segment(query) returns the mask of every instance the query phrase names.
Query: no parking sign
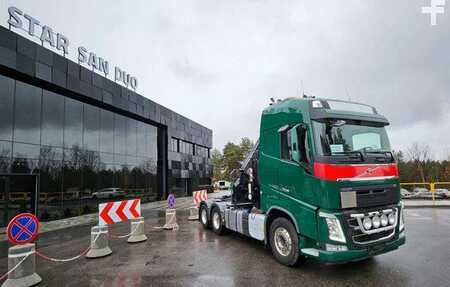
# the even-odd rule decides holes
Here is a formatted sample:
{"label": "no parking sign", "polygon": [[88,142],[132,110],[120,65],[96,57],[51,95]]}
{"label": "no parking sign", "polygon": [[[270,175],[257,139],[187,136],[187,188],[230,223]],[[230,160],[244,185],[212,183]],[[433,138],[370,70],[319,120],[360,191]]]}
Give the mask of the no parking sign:
{"label": "no parking sign", "polygon": [[14,244],[25,244],[33,241],[37,237],[39,229],[39,222],[35,215],[28,213],[21,213],[12,218],[8,225],[7,230],[7,234],[10,242]]}

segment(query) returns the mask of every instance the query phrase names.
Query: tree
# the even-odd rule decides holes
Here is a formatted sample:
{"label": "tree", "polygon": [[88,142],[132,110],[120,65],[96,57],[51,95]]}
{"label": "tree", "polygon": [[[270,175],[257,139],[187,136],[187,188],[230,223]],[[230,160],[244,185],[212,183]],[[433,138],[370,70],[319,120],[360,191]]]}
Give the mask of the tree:
{"label": "tree", "polygon": [[416,166],[416,170],[419,174],[419,175],[421,182],[426,182],[426,175],[425,166],[429,163],[431,159],[430,150],[429,146],[426,144],[413,143],[407,151],[407,153],[409,160],[413,162]]}
{"label": "tree", "polygon": [[223,161],[223,156],[221,152],[217,149],[213,149],[212,153],[211,154],[211,159],[213,167],[213,181],[215,181],[223,179],[224,170]]}
{"label": "tree", "polygon": [[215,181],[220,180],[231,180],[231,175],[232,171],[240,168],[242,162],[253,147],[254,145],[253,141],[246,137],[241,139],[239,144],[229,142],[224,146],[222,154],[218,149],[213,150],[212,155],[212,162],[214,169],[214,175],[213,177]]}

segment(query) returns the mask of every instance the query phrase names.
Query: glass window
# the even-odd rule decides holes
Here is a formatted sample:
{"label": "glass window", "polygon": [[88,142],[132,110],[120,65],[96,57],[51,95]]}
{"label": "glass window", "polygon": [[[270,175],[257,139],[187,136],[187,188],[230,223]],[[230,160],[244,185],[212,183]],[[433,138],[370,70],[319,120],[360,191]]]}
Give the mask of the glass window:
{"label": "glass window", "polygon": [[19,143],[15,142],[13,145],[13,150],[15,159],[16,158],[24,158],[35,159],[39,159],[40,155],[40,146],[38,145],[27,144]]}
{"label": "glass window", "polygon": [[14,85],[14,80],[0,75],[0,140],[7,140],[12,141],[13,113],[13,107]]}
{"label": "glass window", "polygon": [[146,157],[157,159],[157,128],[153,126],[149,125],[147,125],[146,139],[146,143],[145,143],[147,151],[146,153]]}
{"label": "glass window", "polygon": [[8,141],[0,141],[0,173],[7,173],[9,170],[11,159],[12,142]]}
{"label": "glass window", "polygon": [[40,153],[40,161],[44,163],[48,161],[61,161],[63,158],[63,149],[61,148],[49,146],[41,146]]}
{"label": "glass window", "polygon": [[364,153],[369,152],[383,152],[390,151],[390,146],[386,131],[384,126],[379,126],[369,123],[364,123],[354,122],[349,120],[345,121],[341,120],[330,121],[324,122],[313,121],[313,126],[316,139],[318,154],[324,156],[329,156],[334,154],[338,154],[356,152],[360,151]]}
{"label": "glass window", "polygon": [[146,156],[147,147],[146,134],[147,126],[145,123],[138,121],[137,124],[137,155],[140,156]]}
{"label": "glass window", "polygon": [[82,193],[82,170],[80,165],[76,162],[64,162],[63,171],[63,190],[62,194],[63,204],[63,209],[64,217],[76,216],[81,214],[80,202],[80,198]]}
{"label": "glass window", "polygon": [[100,131],[100,112],[99,108],[86,104],[84,106],[84,113],[83,119],[84,117],[83,128],[84,126],[83,133],[84,131],[83,137],[84,147],[91,151],[99,151]]}
{"label": "glass window", "polygon": [[126,136],[127,118],[123,116],[116,114],[114,116],[114,153],[119,154],[126,154],[126,140]]}
{"label": "glass window", "polygon": [[42,89],[17,81],[16,82],[15,114],[14,129],[14,140],[17,141],[27,143],[40,144],[41,110],[41,101]]}
{"label": "glass window", "polygon": [[109,153],[113,153],[114,151],[114,114],[111,112],[103,110],[101,110],[101,125],[100,146],[100,151]]}
{"label": "glass window", "polygon": [[39,194],[39,219],[43,221],[59,219],[64,215],[61,208],[62,200],[62,165],[60,161],[49,161],[44,164],[41,163],[40,170],[39,185],[40,189]]}
{"label": "glass window", "polygon": [[292,141],[291,134],[288,129],[287,129],[280,131],[281,141],[281,159],[291,160],[291,147]]}
{"label": "glass window", "polygon": [[47,145],[63,147],[63,136],[64,114],[64,97],[49,91],[43,90],[42,125],[42,144]]}
{"label": "glass window", "polygon": [[83,106],[81,102],[67,98],[65,100],[65,113],[64,142],[64,146],[67,148],[82,147],[82,133],[83,129],[82,125],[83,121]]}
{"label": "glass window", "polygon": [[133,119],[128,118],[127,121],[127,128],[126,147],[127,155],[136,156],[137,152],[137,121]]}

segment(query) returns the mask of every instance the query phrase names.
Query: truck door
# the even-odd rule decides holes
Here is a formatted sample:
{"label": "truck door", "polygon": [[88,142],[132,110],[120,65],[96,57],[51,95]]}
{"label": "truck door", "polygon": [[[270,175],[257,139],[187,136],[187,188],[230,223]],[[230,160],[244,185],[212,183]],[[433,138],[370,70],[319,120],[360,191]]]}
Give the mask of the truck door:
{"label": "truck door", "polygon": [[311,192],[310,187],[310,182],[312,170],[310,163],[308,139],[306,127],[302,124],[299,124],[294,126],[281,135],[287,137],[281,140],[282,147],[282,155],[283,163],[280,167],[279,172],[279,180],[280,192],[288,196],[301,200],[305,199],[305,193]]}

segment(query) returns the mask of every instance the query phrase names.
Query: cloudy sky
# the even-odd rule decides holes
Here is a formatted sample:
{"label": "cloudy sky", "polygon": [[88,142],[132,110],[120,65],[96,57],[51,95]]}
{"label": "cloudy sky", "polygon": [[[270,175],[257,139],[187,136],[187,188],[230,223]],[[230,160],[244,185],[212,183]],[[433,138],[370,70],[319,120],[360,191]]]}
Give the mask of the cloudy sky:
{"label": "cloudy sky", "polygon": [[305,94],[323,97],[354,100],[372,104],[392,121],[389,130],[393,149],[405,149],[413,142],[429,143],[436,158],[448,157],[450,151],[450,2],[444,14],[437,16],[437,26],[430,26],[430,16],[421,13],[421,6],[430,6],[430,0],[356,0],[264,1],[260,0],[222,1],[205,0],[201,1],[95,0],[64,1],[58,0],[23,1],[2,0],[0,6],[0,24],[7,26],[8,6],[16,6],[70,39],[70,58],[75,59],[78,46],[82,45],[109,61],[112,66],[119,66],[139,79],[139,93],[212,129],[214,133],[214,147],[221,148],[227,141],[237,141],[245,135],[255,140],[258,136],[260,113],[271,97],[280,98],[298,96],[304,88]]}

